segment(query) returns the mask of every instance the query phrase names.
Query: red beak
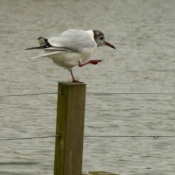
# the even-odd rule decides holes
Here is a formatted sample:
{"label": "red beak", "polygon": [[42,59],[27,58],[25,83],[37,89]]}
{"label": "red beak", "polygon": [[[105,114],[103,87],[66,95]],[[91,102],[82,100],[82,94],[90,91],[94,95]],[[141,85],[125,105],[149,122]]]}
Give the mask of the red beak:
{"label": "red beak", "polygon": [[105,42],[106,45],[114,49],[116,49],[115,46],[114,46],[111,44],[107,42]]}

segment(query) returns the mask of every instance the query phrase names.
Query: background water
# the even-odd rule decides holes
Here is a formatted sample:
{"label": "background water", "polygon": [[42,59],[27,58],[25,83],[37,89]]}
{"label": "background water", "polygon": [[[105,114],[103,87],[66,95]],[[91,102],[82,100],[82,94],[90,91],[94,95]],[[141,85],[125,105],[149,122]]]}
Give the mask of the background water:
{"label": "background water", "polygon": [[[18,94],[40,92],[57,92],[57,81],[70,81],[70,73],[54,64],[47,58],[33,60],[29,59],[43,52],[41,51],[24,51],[26,47],[38,46],[37,38],[41,36],[48,37],[54,36],[69,28],[96,29],[103,31],[110,42],[116,46],[116,50],[106,47],[99,48],[92,58],[104,60],[98,65],[89,65],[82,68],[77,67],[73,69],[75,76],[86,83],[88,92],[146,92],[150,93],[158,92],[162,93],[169,92],[175,92],[175,11],[175,0],[95,0],[73,0],[68,1],[24,0],[0,0],[0,94]],[[85,135],[154,135],[175,136],[175,95],[142,94],[138,95],[130,94],[103,95],[87,94],[86,105]],[[175,169],[175,138],[84,138],[83,170],[100,170],[109,171],[122,175],[174,175]],[[46,95],[0,98],[0,138],[28,137],[55,135],[56,105],[57,94],[54,95]],[[14,141],[0,141],[0,175],[6,175],[48,175],[53,174],[54,148],[54,138],[47,139],[22,140]]]}

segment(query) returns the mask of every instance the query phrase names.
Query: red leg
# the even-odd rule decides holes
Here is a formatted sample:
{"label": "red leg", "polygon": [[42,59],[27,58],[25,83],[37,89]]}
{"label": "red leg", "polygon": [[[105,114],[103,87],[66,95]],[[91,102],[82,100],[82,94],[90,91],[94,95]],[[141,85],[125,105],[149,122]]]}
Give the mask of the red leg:
{"label": "red leg", "polygon": [[78,62],[78,66],[81,67],[82,67],[88,64],[95,64],[93,65],[97,64],[103,60],[90,60],[87,62],[82,64],[79,60]]}
{"label": "red leg", "polygon": [[72,78],[72,82],[79,83],[83,83],[77,80],[74,79],[76,78],[74,78],[72,70],[70,70],[70,71]]}

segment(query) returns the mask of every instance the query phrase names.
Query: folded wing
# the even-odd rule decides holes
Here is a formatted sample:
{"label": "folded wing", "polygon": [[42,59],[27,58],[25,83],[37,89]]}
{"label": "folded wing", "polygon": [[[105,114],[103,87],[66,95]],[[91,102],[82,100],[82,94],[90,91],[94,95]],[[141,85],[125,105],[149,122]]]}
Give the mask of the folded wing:
{"label": "folded wing", "polygon": [[85,31],[77,29],[70,29],[60,34],[56,37],[53,37],[49,39],[47,39],[43,37],[39,37],[38,40],[38,41],[40,45],[41,46],[28,48],[25,50],[38,49],[43,49],[48,52],[44,54],[34,57],[33,58],[33,59],[41,57],[43,57],[56,54],[60,52],[61,51],[80,52],[85,48],[93,48],[95,44],[95,43],[91,38],[89,34]]}
{"label": "folded wing", "polygon": [[75,29],[70,29],[62,33],[56,37],[51,37],[53,38],[48,39],[48,42],[52,47],[57,48],[62,48],[73,51],[78,52],[79,52],[84,48],[90,48],[94,47],[95,43],[90,37],[88,33],[86,31]]}

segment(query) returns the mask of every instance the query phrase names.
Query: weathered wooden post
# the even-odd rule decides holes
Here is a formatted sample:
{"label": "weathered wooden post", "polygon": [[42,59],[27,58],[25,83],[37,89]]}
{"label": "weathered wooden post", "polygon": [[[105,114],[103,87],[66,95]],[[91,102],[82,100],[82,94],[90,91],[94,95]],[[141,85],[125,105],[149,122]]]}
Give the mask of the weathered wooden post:
{"label": "weathered wooden post", "polygon": [[75,83],[59,82],[58,88],[58,92],[63,92],[60,94],[58,94],[57,111],[56,134],[57,135],[61,135],[60,137],[56,137],[55,144],[55,158],[54,171],[54,175],[81,175],[82,173],[82,160],[83,148],[84,126],[85,104],[86,85],[83,83]]}
{"label": "weathered wooden post", "polygon": [[85,104],[86,85],[82,83],[77,83],[59,82],[58,87],[58,92],[63,92],[58,94],[57,111],[56,134],[61,136],[56,138],[55,143],[55,156],[54,171],[54,175],[113,175],[115,174],[102,171],[91,171],[82,174],[82,162],[83,148],[84,126]]}

